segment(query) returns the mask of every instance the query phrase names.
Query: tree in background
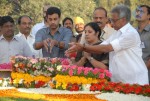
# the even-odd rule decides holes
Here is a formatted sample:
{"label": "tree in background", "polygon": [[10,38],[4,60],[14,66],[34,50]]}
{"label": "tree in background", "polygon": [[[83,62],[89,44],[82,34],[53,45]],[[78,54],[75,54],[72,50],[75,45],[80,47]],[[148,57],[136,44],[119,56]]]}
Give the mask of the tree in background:
{"label": "tree in background", "polygon": [[[134,16],[134,11],[138,5],[143,4],[150,5],[150,0],[0,0],[0,16],[9,15],[13,17],[13,18],[17,20],[18,17],[22,15],[29,15],[34,21],[34,23],[41,22],[43,19],[42,11],[43,7],[43,4],[47,2],[48,4],[49,2],[52,6],[56,6],[60,8],[62,12],[62,19],[68,16],[74,19],[74,17],[78,16],[82,17],[85,21],[86,23],[91,21],[92,14],[95,8],[99,6],[102,6],[108,10],[109,13],[111,9],[118,4],[123,4],[128,5],[131,9]],[[134,20],[134,17],[132,17],[132,20]]]}

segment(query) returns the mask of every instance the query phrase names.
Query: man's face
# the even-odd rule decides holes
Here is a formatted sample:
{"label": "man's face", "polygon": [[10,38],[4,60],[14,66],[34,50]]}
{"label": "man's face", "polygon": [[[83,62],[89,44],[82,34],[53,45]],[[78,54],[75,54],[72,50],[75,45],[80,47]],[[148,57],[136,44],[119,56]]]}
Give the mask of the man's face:
{"label": "man's face", "polygon": [[106,14],[104,10],[103,10],[98,9],[94,11],[93,16],[93,22],[96,22],[99,26],[102,30],[105,26],[108,20],[106,16]]}
{"label": "man's face", "polygon": [[146,7],[138,7],[136,10],[136,20],[139,21],[146,21],[144,20],[149,21],[150,15],[148,15],[148,11]]}
{"label": "man's face", "polygon": [[126,19],[123,17],[124,18],[119,18],[119,15],[116,13],[112,13],[111,16],[113,18],[110,19],[113,27],[115,30],[119,30],[122,26],[123,27],[122,21],[123,23],[124,21],[122,20]]}
{"label": "man's face", "polygon": [[2,33],[4,37],[9,37],[10,38],[14,36],[14,24],[10,22],[5,23],[2,27],[1,25],[1,33]]}
{"label": "man's face", "polygon": [[75,28],[76,32],[80,34],[80,33],[84,31],[84,24],[83,23],[79,23],[75,25]]}
{"label": "man's face", "polygon": [[21,22],[19,26],[19,29],[22,34],[30,34],[32,24],[32,20],[28,17],[23,17],[21,20]]}
{"label": "man's face", "polygon": [[73,30],[73,25],[71,21],[70,20],[66,20],[64,23],[64,27],[68,28],[72,30]]}
{"label": "man's face", "polygon": [[49,5],[45,6],[43,8],[43,17],[46,22],[46,15],[47,9],[51,6]]}
{"label": "man's face", "polygon": [[60,17],[59,18],[58,14],[54,13],[55,14],[49,15],[47,17],[47,21],[49,25],[50,29],[57,29],[59,27]]}

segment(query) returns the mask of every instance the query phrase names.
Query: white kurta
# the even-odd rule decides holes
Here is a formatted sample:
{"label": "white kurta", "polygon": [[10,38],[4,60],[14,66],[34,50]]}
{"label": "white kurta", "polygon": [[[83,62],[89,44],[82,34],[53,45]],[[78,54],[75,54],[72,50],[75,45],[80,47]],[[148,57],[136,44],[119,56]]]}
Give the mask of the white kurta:
{"label": "white kurta", "polygon": [[42,53],[42,49],[38,50],[35,50],[33,47],[33,45],[35,41],[35,37],[34,36],[30,34],[27,38],[27,40],[25,36],[25,35],[19,32],[19,34],[15,35],[23,39],[24,40],[26,40],[28,44],[29,45],[33,55],[37,58],[39,58],[43,57]]}
{"label": "white kurta", "polygon": [[110,52],[109,55],[109,67],[111,74],[112,72],[112,76],[111,80],[114,82],[120,82],[134,84],[134,83],[141,84],[141,85],[148,84],[148,72],[144,62],[142,58],[142,50],[140,47],[141,42],[140,39],[138,32],[128,23],[123,27],[116,32],[118,33],[115,33],[107,40],[102,43],[103,44],[111,44],[113,48],[114,51]]}

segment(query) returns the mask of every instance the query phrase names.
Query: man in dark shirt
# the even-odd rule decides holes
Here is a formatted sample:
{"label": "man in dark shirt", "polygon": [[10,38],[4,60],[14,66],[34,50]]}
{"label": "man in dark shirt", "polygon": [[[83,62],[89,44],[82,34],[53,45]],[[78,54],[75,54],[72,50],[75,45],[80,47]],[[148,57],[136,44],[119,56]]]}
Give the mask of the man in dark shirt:
{"label": "man in dark shirt", "polygon": [[71,30],[68,29],[63,27],[59,27],[59,25],[61,13],[60,9],[59,9],[56,7],[49,7],[46,13],[47,24],[48,22],[49,27],[41,29],[37,32],[35,39],[34,48],[37,49],[37,50],[42,48],[43,57],[48,57],[52,58],[57,57],[65,57],[64,53],[67,48],[68,50],[68,43],[70,42],[72,35],[72,34]]}

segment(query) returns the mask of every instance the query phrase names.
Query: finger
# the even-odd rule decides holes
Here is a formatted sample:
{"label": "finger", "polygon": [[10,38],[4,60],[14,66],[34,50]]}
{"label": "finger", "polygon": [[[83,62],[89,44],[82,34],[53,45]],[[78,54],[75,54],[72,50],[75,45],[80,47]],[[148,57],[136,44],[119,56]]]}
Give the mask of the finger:
{"label": "finger", "polygon": [[51,41],[50,45],[50,49],[49,52],[51,53],[54,46],[54,41]]}
{"label": "finger", "polygon": [[70,47],[71,47],[77,43],[74,42],[70,42],[72,43],[68,43]]}
{"label": "finger", "polygon": [[46,41],[48,40],[44,40],[43,42],[44,46],[48,53],[48,48],[50,47],[48,42]]}

